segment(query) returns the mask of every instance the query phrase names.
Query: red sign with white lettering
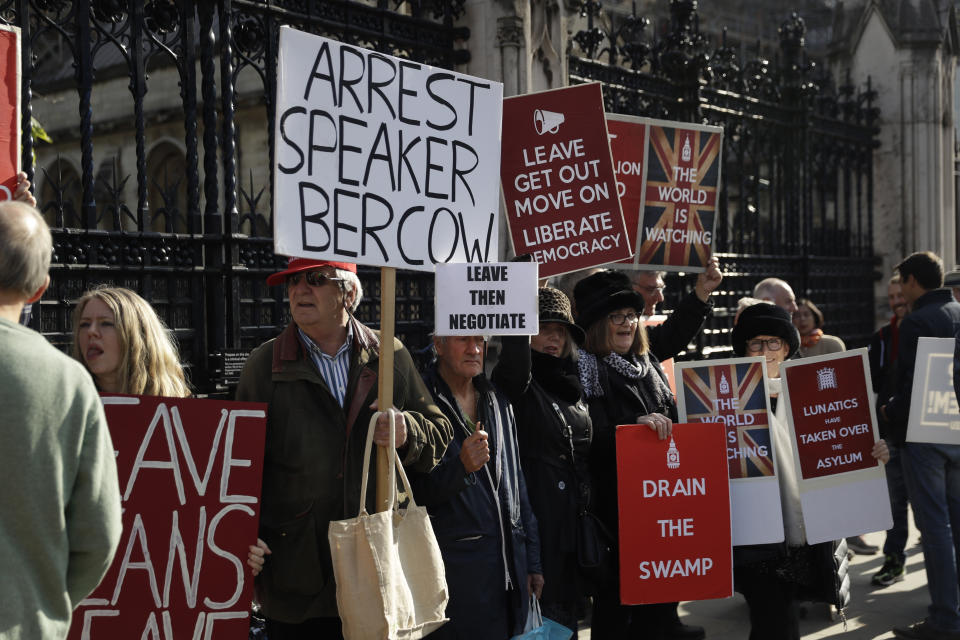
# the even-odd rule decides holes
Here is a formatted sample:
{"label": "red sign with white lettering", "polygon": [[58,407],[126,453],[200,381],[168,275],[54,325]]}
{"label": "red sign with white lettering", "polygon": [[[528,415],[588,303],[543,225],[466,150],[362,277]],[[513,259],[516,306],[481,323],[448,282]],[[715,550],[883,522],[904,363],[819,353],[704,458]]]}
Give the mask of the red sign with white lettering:
{"label": "red sign with white lettering", "polygon": [[858,352],[825,361],[797,362],[783,368],[783,375],[789,396],[791,420],[794,428],[802,478],[808,479],[874,467],[880,464],[870,453],[875,441],[870,405],[869,383],[867,383],[863,356]]}
{"label": "red sign with white lettering", "polygon": [[11,200],[16,187],[16,175],[20,169],[20,68],[20,28],[0,25],[0,73],[2,77],[3,92],[0,98],[0,201]]}
{"label": "red sign with white lettering", "polygon": [[540,265],[540,278],[584,269],[628,258],[632,254],[620,205],[608,139],[601,86],[598,82],[509,98],[503,101],[503,139],[501,157],[501,180],[514,251],[517,255],[530,254]]}
{"label": "red sign with white lettering", "polygon": [[75,609],[68,639],[152,638],[156,640],[226,638],[247,638],[249,627],[249,613],[254,581],[246,563],[247,549],[257,538],[266,418],[266,404],[137,396],[103,396],[103,400],[117,458],[123,513],[123,534],[112,565],[98,588]]}
{"label": "red sign with white lettering", "polygon": [[620,597],[623,604],[643,604],[729,597],[733,594],[730,500],[724,425],[719,423],[673,424],[673,437],[661,441],[647,425],[620,425],[616,432],[618,487],[620,558]]}

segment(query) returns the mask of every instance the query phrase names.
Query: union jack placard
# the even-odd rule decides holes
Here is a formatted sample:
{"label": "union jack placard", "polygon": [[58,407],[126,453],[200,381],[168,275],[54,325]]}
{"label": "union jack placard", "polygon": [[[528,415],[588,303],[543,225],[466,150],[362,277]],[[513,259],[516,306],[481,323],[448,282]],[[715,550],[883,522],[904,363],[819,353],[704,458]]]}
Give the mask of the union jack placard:
{"label": "union jack placard", "polygon": [[720,181],[722,128],[652,121],[648,131],[643,213],[638,231],[635,263],[641,265],[655,265],[668,270],[702,271],[711,254]]}
{"label": "union jack placard", "polygon": [[682,402],[684,410],[681,414],[681,420],[687,422],[720,422],[726,425],[726,445],[730,479],[775,476],[770,434],[767,399],[763,379],[762,362],[746,362],[719,365],[707,364],[682,368]]}

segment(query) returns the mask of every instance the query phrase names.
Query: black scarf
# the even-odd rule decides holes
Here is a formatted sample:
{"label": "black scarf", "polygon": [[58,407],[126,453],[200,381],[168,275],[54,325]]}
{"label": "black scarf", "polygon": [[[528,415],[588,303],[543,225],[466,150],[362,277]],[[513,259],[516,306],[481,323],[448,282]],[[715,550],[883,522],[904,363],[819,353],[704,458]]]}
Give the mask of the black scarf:
{"label": "black scarf", "polygon": [[560,358],[531,349],[532,369],[532,378],[549,393],[558,397],[572,405],[582,398],[583,391],[579,378],[576,365],[571,356]]}

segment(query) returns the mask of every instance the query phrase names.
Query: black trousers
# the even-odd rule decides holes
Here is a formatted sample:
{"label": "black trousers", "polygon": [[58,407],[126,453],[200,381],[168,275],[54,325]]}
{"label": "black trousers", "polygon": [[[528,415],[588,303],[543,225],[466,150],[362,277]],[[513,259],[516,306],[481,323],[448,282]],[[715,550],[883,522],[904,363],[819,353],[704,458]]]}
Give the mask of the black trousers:
{"label": "black trousers", "polygon": [[745,598],[749,607],[751,626],[750,640],[800,640],[798,604],[796,598],[796,585],[780,578],[770,571],[758,570],[757,565],[735,568],[735,587]]}
{"label": "black trousers", "polygon": [[312,618],[300,623],[285,623],[267,618],[265,626],[268,640],[343,640],[343,637],[340,618]]}

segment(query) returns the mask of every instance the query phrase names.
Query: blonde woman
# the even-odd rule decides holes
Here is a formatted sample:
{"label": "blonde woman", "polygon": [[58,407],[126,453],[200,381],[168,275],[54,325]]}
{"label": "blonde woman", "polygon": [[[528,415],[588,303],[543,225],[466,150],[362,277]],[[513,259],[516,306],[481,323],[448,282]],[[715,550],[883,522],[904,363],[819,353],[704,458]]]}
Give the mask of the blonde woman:
{"label": "blonde woman", "polygon": [[[172,337],[149,303],[132,290],[119,287],[103,287],[88,291],[78,300],[73,317],[73,339],[72,356],[87,368],[100,392],[171,397],[187,397],[191,395]],[[249,546],[248,563],[254,576],[262,569],[265,554],[271,553],[263,541],[258,539],[256,545]]]}
{"label": "blonde woman", "polygon": [[191,395],[173,342],[167,329],[150,305],[132,290],[116,287],[105,287],[88,291],[78,301],[74,314],[72,356],[88,368],[100,392],[175,397],[186,397]]}

